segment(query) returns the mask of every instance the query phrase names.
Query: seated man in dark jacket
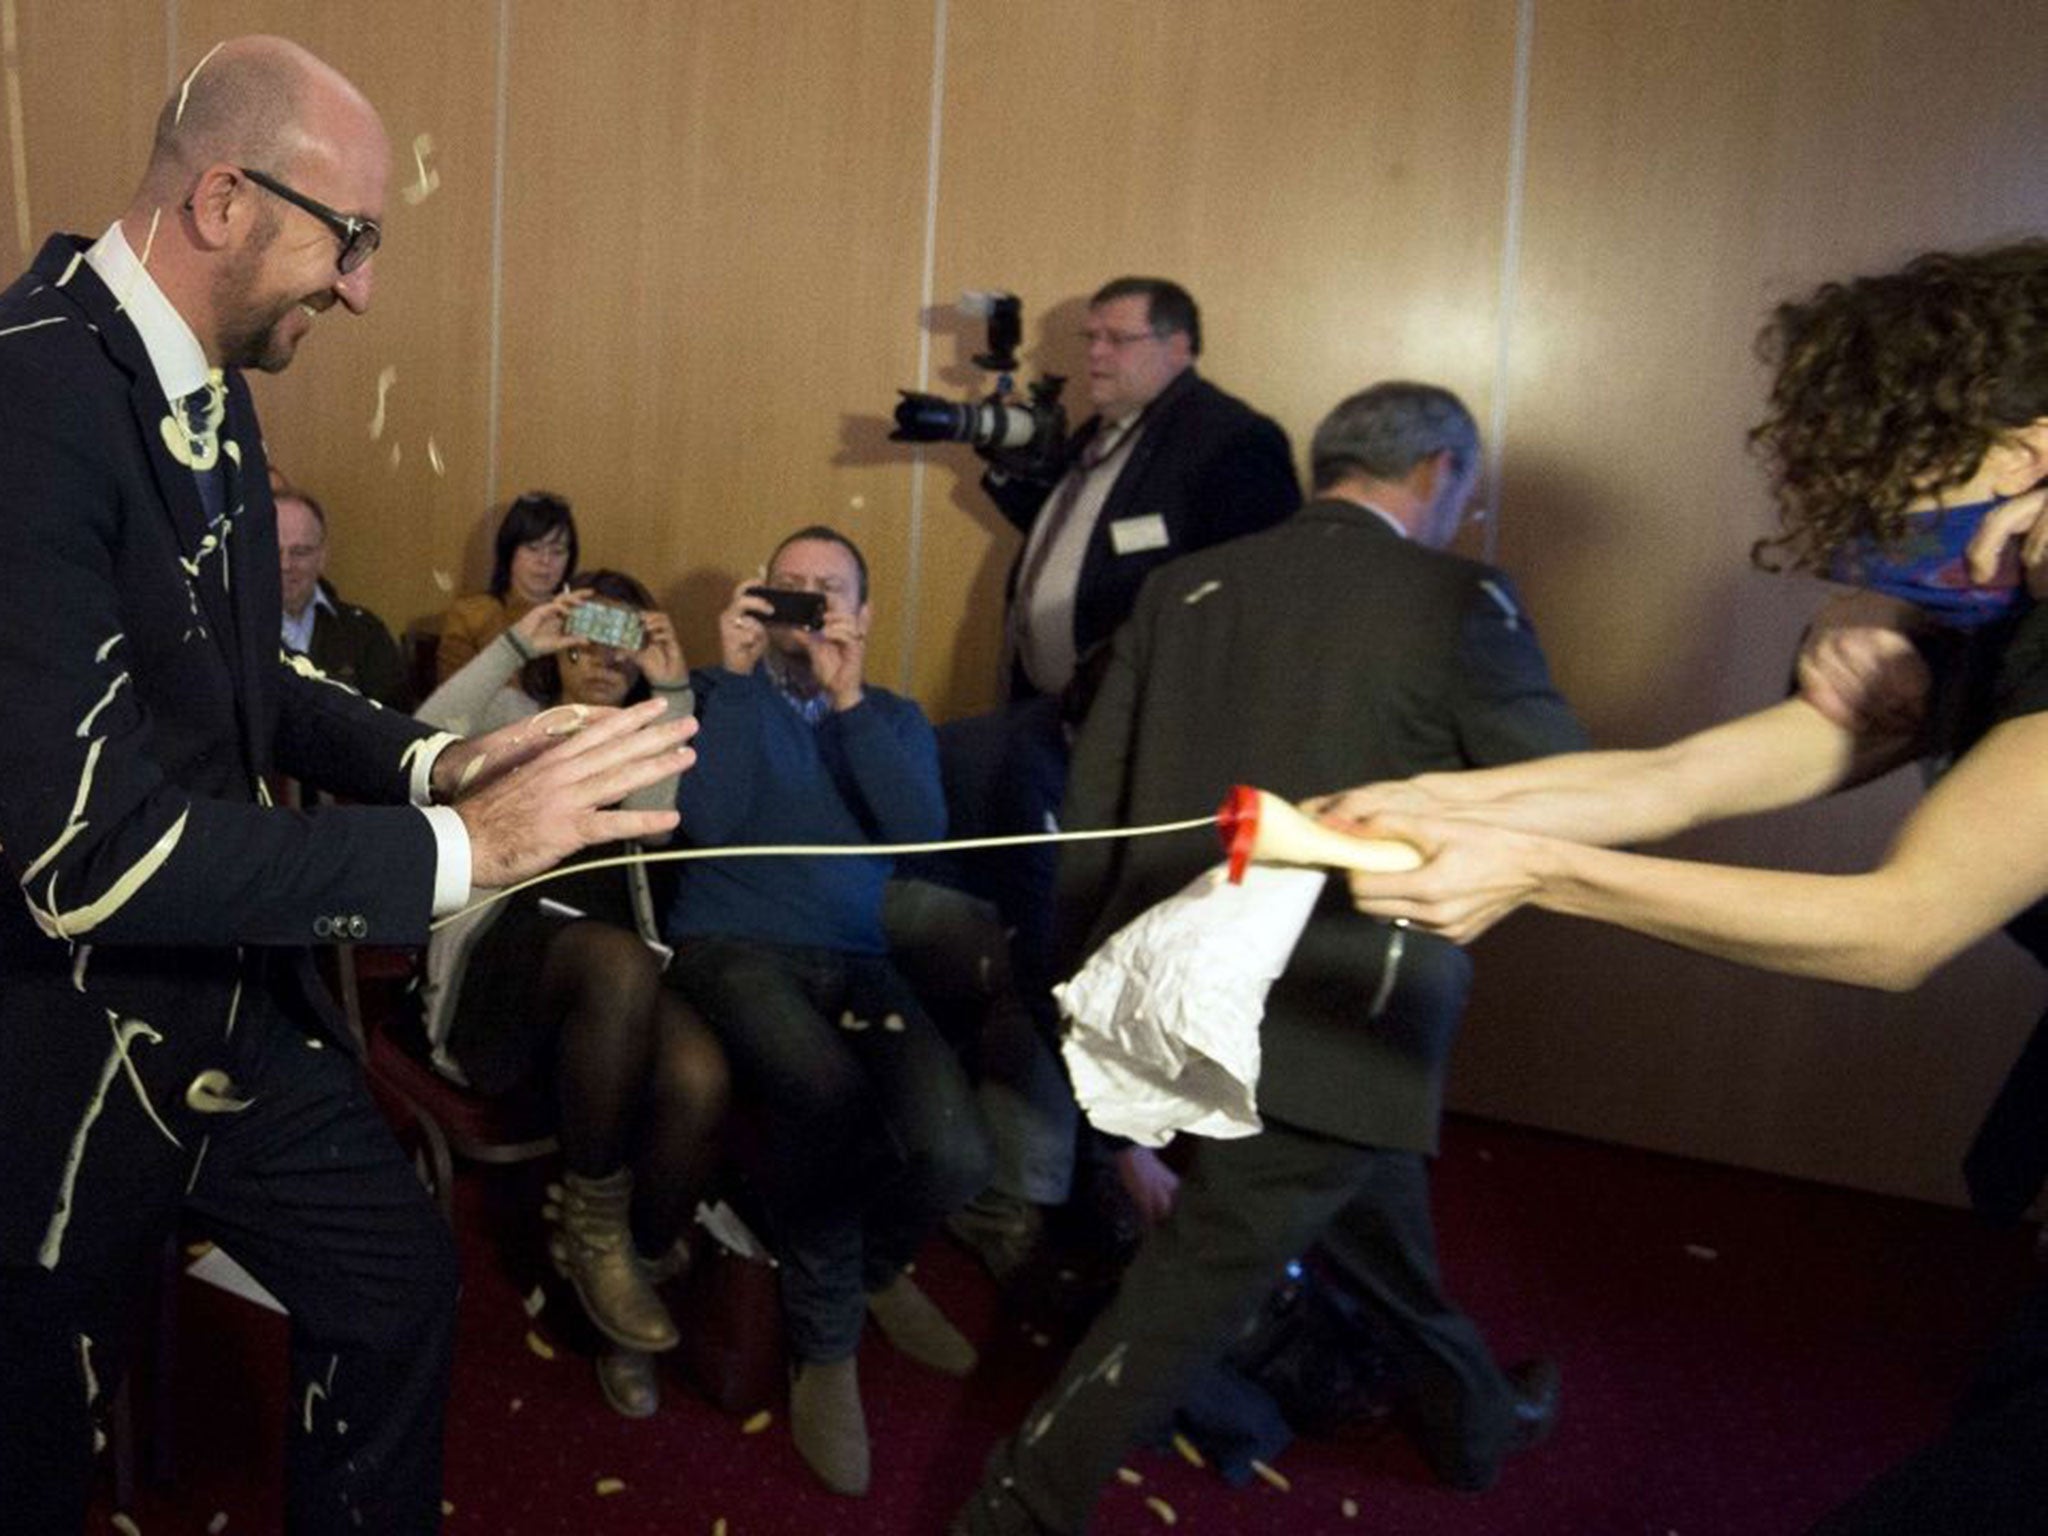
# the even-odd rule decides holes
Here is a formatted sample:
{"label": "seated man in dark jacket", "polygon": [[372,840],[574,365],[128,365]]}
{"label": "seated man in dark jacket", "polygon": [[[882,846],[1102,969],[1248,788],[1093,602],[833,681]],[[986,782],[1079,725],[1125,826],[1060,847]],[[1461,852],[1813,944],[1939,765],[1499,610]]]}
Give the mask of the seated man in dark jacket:
{"label": "seated man in dark jacket", "polygon": [[[779,856],[688,862],[664,928],[676,951],[672,979],[723,1038],[739,1091],[767,1121],[769,1205],[792,1359],[791,1432],[804,1459],[835,1492],[865,1493],[870,1453],[853,1362],[867,1309],[899,1349],[936,1369],[966,1375],[975,1352],[902,1273],[920,1241],[985,1182],[988,1152],[958,1060],[887,959],[880,914],[887,857]],[[770,560],[765,587],[823,598],[816,628],[781,620],[757,583],[742,583],[720,618],[722,665],[693,675],[706,777],[680,788],[681,837],[698,845],[860,845],[940,838],[945,820],[932,729],[915,703],[864,682],[864,649],[871,616],[865,563],[855,545],[831,529],[810,526],[786,538]]]}
{"label": "seated man in dark jacket", "polygon": [[393,710],[410,711],[411,699],[398,649],[383,621],[371,611],[342,601],[324,577],[328,546],[325,511],[310,493],[289,487],[276,496],[283,615],[282,642],[288,650],[307,656],[324,675]]}

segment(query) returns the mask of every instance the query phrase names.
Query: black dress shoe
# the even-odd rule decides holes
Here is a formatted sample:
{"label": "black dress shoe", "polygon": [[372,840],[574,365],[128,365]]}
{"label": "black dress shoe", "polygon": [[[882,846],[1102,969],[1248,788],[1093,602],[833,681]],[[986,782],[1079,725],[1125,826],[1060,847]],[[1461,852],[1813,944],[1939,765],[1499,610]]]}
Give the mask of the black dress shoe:
{"label": "black dress shoe", "polygon": [[1506,1448],[1507,1455],[1524,1451],[1542,1442],[1554,1428],[1560,1412],[1561,1384],[1559,1368],[1553,1360],[1542,1358],[1523,1362],[1510,1368],[1506,1374],[1515,1391],[1512,1432]]}
{"label": "black dress shoe", "polygon": [[1505,1458],[1539,1444],[1554,1428],[1560,1411],[1561,1385],[1559,1367],[1550,1359],[1534,1359],[1509,1367],[1505,1373],[1513,1394],[1509,1433],[1495,1455],[1489,1460],[1479,1461],[1467,1456],[1440,1458],[1423,1448],[1441,1482],[1460,1491],[1483,1492],[1496,1484]]}

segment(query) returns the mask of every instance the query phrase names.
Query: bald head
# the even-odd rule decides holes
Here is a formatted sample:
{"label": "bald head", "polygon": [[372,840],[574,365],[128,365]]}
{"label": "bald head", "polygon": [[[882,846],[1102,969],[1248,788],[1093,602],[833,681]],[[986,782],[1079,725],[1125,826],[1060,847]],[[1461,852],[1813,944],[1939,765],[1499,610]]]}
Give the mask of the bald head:
{"label": "bald head", "polygon": [[164,105],[158,117],[143,193],[154,204],[184,197],[194,177],[212,163],[246,164],[288,178],[308,152],[331,151],[335,133],[383,132],[373,107],[343,75],[299,45],[280,37],[252,36],[223,42],[203,57]]}
{"label": "bald head", "polygon": [[121,223],[130,245],[216,365],[274,370],[287,366],[310,325],[339,303],[353,314],[367,309],[374,279],[371,262],[356,254],[347,273],[339,271],[342,255],[366,225],[381,225],[391,148],[378,114],[361,92],[335,69],[286,38],[250,36],[221,43],[199,60],[159,115],[149,167]]}

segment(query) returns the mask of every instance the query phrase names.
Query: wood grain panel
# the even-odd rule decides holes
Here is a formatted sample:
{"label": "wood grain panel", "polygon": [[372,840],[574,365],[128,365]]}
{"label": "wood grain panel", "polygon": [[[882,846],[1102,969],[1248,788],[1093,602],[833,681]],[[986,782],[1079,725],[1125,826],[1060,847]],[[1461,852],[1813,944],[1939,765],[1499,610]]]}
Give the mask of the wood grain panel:
{"label": "wood grain panel", "polygon": [[[1652,742],[1779,697],[1792,645],[1820,584],[1750,571],[1746,549],[1772,523],[1760,472],[1741,447],[1765,386],[1751,342],[1771,303],[1833,273],[1887,268],[1915,249],[1980,242],[2048,219],[2048,178],[2036,152],[2035,56],[1999,41],[2029,35],[2038,10],[2023,3],[1926,4],[1756,0],[1706,7],[1621,0],[1541,0],[1537,17],[1520,303],[1511,317],[1510,421],[1501,556],[1527,590],[1561,677],[1604,741]],[[1520,920],[1482,946],[1481,994],[1462,1043],[1455,1093],[1463,1106],[1587,1134],[1931,1198],[1957,1198],[1955,1162],[2039,1001],[2038,973],[1995,940],[1906,999],[1765,977],[1605,930],[1539,918]],[[1728,861],[1834,870],[1866,866],[1913,795],[1903,780],[1822,807],[1687,839],[1684,852]],[[1919,67],[1970,38],[1971,69],[1950,77]]]}
{"label": "wood grain panel", "polygon": [[[389,26],[365,26],[361,14],[303,0],[179,0],[182,70],[220,39],[258,30],[291,36],[345,72],[377,104],[394,147],[383,248],[373,262],[377,280],[369,314],[351,318],[338,307],[320,320],[287,373],[255,379],[269,448],[293,479],[318,494],[331,516],[329,575],[345,595],[374,609],[396,630],[440,611],[447,601],[435,573],[455,585],[464,579],[465,540],[489,497],[486,477],[491,229],[498,7],[487,0],[391,10]],[[415,202],[404,194],[424,185],[413,147],[421,134],[432,140],[424,163],[439,183]],[[381,375],[396,371],[384,396],[383,429],[373,441]]]}
{"label": "wood grain panel", "polygon": [[50,233],[61,230],[98,237],[124,208],[147,162],[155,116],[164,98],[167,69],[165,23],[161,7],[123,5],[114,0],[5,0],[0,16],[13,18],[14,54],[0,62],[7,93],[18,96],[22,127],[20,161],[26,176],[18,180],[12,110],[0,116],[0,185],[6,189],[0,200],[0,250],[5,250],[9,276],[26,265]]}
{"label": "wood grain panel", "polygon": [[[1004,286],[1025,295],[1033,366],[1078,376],[1085,295],[1119,273],[1158,273],[1184,282],[1204,308],[1204,373],[1283,422],[1301,455],[1314,424],[1342,396],[1381,377],[1412,375],[1448,383],[1484,418],[1490,407],[1511,118],[1514,10],[1511,1],[1295,0],[1249,7],[1209,0],[1166,6],[1063,1],[1030,6],[954,5],[948,32],[936,294],[947,305],[965,288]],[[917,657],[920,694],[957,713],[993,700],[1000,642],[1001,584],[1018,538],[985,503],[970,454],[933,454],[921,633],[958,636],[951,656],[934,646]],[[933,316],[943,388],[986,388],[966,362],[979,337],[946,311]],[[1088,413],[1078,386],[1073,413]]]}
{"label": "wood grain panel", "polygon": [[671,601],[692,659],[715,659],[715,617],[735,579],[754,570],[780,535],[810,522],[832,523],[864,545],[873,571],[877,618],[869,674],[892,685],[899,677],[909,568],[908,463],[878,446],[896,386],[912,377],[924,213],[932,12],[925,4],[831,0],[767,7],[727,2],[683,7],[646,3],[519,11],[514,33],[506,208],[504,398],[500,495],[546,483],[574,499],[589,559],[634,570]]}

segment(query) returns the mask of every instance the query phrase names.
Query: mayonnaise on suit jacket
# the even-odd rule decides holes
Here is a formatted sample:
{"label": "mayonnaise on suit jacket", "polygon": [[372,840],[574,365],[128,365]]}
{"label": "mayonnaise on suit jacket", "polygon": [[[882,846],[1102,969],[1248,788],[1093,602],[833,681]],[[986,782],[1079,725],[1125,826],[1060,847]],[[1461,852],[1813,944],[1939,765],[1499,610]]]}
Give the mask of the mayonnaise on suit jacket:
{"label": "mayonnaise on suit jacket", "polygon": [[72,237],[56,237],[0,299],[0,773],[0,849],[21,896],[0,914],[0,1265],[108,1265],[133,1252],[138,1232],[167,1222],[219,1106],[226,1040],[261,1009],[312,1015],[305,945],[329,938],[411,943],[426,937],[436,845],[424,817],[399,803],[303,814],[268,808],[265,776],[280,772],[367,802],[403,801],[414,744],[432,733],[282,659],[277,539],[259,430],[245,383],[231,373],[221,438],[240,452],[228,519],[209,529],[191,469],[173,455],[161,388],[139,336]]}

